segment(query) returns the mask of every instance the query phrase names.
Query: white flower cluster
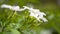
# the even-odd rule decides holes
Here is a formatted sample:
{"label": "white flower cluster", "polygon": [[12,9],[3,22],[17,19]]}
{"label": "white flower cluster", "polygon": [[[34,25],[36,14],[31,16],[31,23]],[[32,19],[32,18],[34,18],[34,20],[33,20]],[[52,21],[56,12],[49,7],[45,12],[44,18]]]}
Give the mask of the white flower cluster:
{"label": "white flower cluster", "polygon": [[29,10],[30,14],[30,16],[31,16],[35,17],[39,22],[40,20],[40,19],[44,21],[45,22],[47,22],[47,19],[43,17],[47,15],[46,14],[42,12],[39,11],[39,9],[33,9],[32,7],[30,8],[26,6],[22,6],[25,8]]}
{"label": "white flower cluster", "polygon": [[44,21],[45,22],[49,21],[45,18],[43,17],[47,15],[46,14],[42,12],[41,13],[39,9],[33,9],[31,6],[31,8],[26,6],[22,6],[25,8],[21,8],[18,6],[12,6],[4,4],[0,6],[2,7],[0,8],[6,8],[16,11],[23,11],[27,9],[28,9],[30,13],[30,17],[31,16],[35,17],[39,22],[40,20],[40,19]]}

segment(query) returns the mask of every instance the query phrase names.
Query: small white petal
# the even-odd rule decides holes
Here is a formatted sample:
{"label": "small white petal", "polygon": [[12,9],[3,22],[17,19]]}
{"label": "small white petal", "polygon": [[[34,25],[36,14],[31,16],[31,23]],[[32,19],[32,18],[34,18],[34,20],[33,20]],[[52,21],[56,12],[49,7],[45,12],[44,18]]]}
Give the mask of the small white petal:
{"label": "small white petal", "polygon": [[4,4],[0,6],[2,7],[0,8],[7,8],[11,9],[12,7],[12,6]]}
{"label": "small white petal", "polygon": [[22,6],[25,8],[23,9],[28,9],[30,8],[26,6]]}
{"label": "small white petal", "polygon": [[19,6],[12,6],[12,9],[10,10],[15,10],[16,11],[20,10]]}

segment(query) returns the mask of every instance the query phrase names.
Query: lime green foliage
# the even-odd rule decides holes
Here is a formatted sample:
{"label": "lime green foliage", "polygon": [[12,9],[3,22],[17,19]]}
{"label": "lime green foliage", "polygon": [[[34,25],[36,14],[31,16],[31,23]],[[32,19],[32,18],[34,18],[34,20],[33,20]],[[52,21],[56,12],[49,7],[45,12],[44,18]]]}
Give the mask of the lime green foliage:
{"label": "lime green foliage", "polygon": [[[8,9],[3,9],[1,7],[2,11],[0,12],[0,21],[1,23],[0,23],[0,26],[1,26],[1,32],[4,34],[5,34],[5,33],[8,34],[8,33],[14,34],[15,31],[16,31],[16,33],[18,33],[19,34],[19,31],[22,34],[22,33],[25,33],[23,32],[24,30],[30,30],[30,29],[33,29],[37,27],[42,23],[38,21],[34,17],[30,17],[29,14],[28,10],[26,10],[22,12],[16,12]],[[11,31],[11,29],[15,29]],[[7,32],[9,32],[7,33]]]}
{"label": "lime green foliage", "polygon": [[[41,11],[46,13],[47,14],[46,18],[48,19],[48,23],[45,23],[37,21],[34,17],[30,17],[29,14],[28,10],[26,10],[22,12],[16,12],[8,9],[4,9],[0,8],[0,34],[40,34],[40,31],[46,29],[54,31],[57,31],[53,33],[59,33],[60,34],[60,6],[57,6],[59,5],[52,3],[54,2],[50,3],[48,1],[45,5],[45,3],[41,3],[44,1],[34,0],[2,0],[1,2],[0,0],[0,5],[3,4],[15,5],[19,5],[20,7],[24,6],[28,4],[28,7],[31,3],[34,7],[35,8],[37,8],[41,10]],[[46,0],[46,1],[47,1],[48,0]],[[51,0],[51,1],[52,1],[53,0]]]}

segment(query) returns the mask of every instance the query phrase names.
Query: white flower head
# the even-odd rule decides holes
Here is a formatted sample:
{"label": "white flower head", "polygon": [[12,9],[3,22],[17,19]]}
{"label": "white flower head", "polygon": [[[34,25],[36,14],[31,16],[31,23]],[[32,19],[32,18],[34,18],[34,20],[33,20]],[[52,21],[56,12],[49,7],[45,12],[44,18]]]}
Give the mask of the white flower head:
{"label": "white flower head", "polygon": [[26,6],[22,6],[25,8],[29,10],[30,14],[30,16],[31,16],[35,17],[39,22],[40,20],[40,19],[44,21],[45,22],[49,21],[45,18],[43,17],[47,15],[46,14],[42,12],[41,13],[39,9],[33,9],[32,7],[30,8]]}
{"label": "white flower head", "polygon": [[13,6],[4,4],[0,6],[2,7],[0,8],[7,8],[14,11],[22,11],[26,9],[22,9],[18,6]]}
{"label": "white flower head", "polygon": [[2,7],[0,8],[7,8],[11,9],[12,7],[12,6],[4,4],[0,6]]}

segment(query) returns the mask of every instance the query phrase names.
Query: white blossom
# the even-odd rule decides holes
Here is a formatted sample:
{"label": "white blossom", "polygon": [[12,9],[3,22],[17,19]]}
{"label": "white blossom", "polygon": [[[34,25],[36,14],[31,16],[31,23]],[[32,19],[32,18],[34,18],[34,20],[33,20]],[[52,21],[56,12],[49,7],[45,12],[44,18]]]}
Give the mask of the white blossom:
{"label": "white blossom", "polygon": [[0,6],[2,7],[0,8],[7,8],[14,11],[22,11],[26,9],[22,9],[18,6],[13,6],[4,4]]}
{"label": "white blossom", "polygon": [[32,7],[30,8],[26,6],[22,6],[25,8],[29,10],[30,14],[30,16],[31,16],[35,17],[39,22],[40,20],[40,19],[44,21],[45,22],[47,22],[47,19],[43,17],[47,15],[46,14],[42,12],[41,13],[39,9],[33,9]]}
{"label": "white blossom", "polygon": [[0,8],[7,8],[11,9],[12,7],[12,6],[4,4],[0,6],[2,7]]}

